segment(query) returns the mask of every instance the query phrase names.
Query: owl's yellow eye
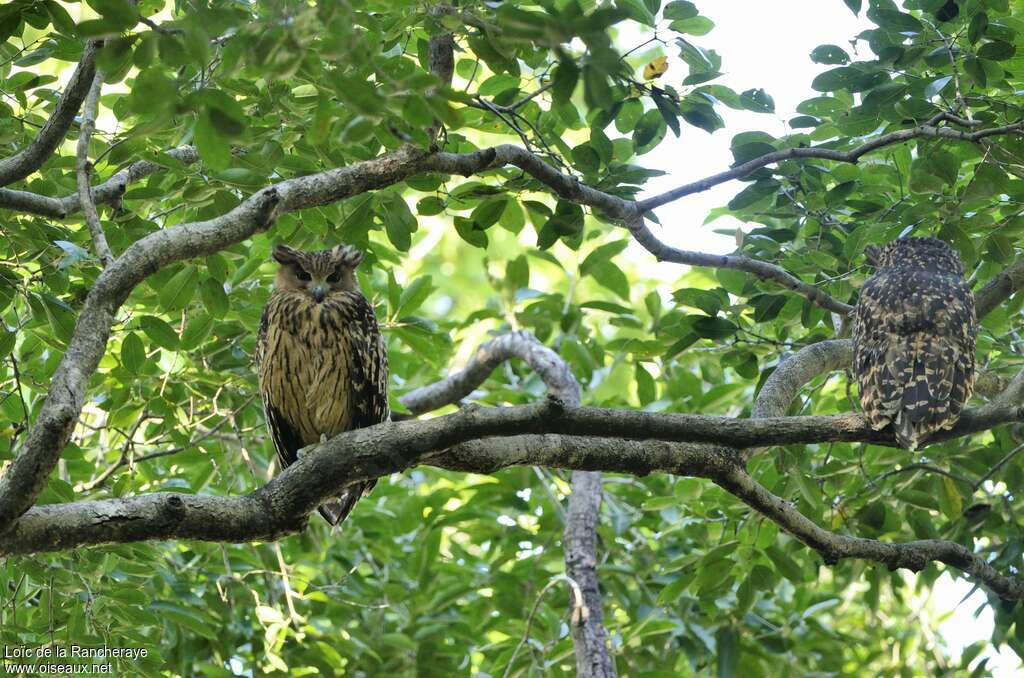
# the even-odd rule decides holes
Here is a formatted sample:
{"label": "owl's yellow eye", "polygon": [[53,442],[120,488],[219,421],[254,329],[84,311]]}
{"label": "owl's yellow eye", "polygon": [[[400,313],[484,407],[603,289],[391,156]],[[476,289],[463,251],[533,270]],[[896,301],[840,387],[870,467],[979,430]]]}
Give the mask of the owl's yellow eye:
{"label": "owl's yellow eye", "polygon": [[299,269],[300,270],[296,270],[296,276],[300,281],[307,282],[311,280],[311,277],[309,273],[303,270]]}
{"label": "owl's yellow eye", "polygon": [[326,278],[326,282],[333,284],[340,282],[341,275],[340,271],[335,271],[330,275]]}

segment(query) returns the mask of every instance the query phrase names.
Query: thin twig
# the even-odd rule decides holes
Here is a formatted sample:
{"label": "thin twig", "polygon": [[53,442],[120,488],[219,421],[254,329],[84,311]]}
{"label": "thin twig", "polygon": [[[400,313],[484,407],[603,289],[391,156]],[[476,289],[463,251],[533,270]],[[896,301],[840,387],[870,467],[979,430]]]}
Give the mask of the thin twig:
{"label": "thin twig", "polygon": [[95,120],[98,110],[98,104],[103,82],[103,74],[98,68],[84,103],[77,150],[76,173],[79,199],[88,228],[92,238],[96,254],[104,268],[114,261],[114,257],[105,236],[97,209],[92,196],[90,177],[93,165],[88,158],[89,144],[95,128]]}
{"label": "thin twig", "polygon": [[1016,447],[1008,453],[999,461],[983,476],[974,484],[973,490],[976,491],[988,480],[992,478],[998,471],[1010,461],[1020,452],[1024,449],[1024,443]]}
{"label": "thin twig", "polygon": [[508,678],[512,669],[515,660],[522,647],[527,643],[533,622],[543,597],[549,590],[562,581],[566,582],[570,586],[573,596],[574,602],[571,621],[574,625],[578,625],[589,619],[589,611],[585,604],[582,592],[578,584],[572,579],[565,575],[556,575],[540,590],[528,617],[525,631],[521,640],[514,650],[506,666],[503,678]]}

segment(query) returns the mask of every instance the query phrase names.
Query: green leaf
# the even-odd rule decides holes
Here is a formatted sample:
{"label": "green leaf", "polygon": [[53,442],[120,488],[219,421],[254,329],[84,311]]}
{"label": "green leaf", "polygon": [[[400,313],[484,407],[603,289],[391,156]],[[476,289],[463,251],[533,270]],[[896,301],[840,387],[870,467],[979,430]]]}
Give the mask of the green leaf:
{"label": "green leaf", "polygon": [[16,333],[8,331],[0,326],[0,359],[4,358],[12,353],[15,346],[17,337]]}
{"label": "green leaf", "polygon": [[940,505],[943,512],[949,520],[955,520],[959,518],[963,512],[963,500],[954,480],[946,476],[942,476],[941,479],[942,492],[940,500]]}
{"label": "green leaf", "polygon": [[486,232],[478,226],[474,220],[461,217],[454,217],[454,224],[457,234],[464,240],[475,247],[485,249],[488,245],[489,241]]}
{"label": "green leaf", "polygon": [[967,35],[970,43],[975,44],[985,35],[989,25],[988,15],[984,11],[975,13],[970,22]]}
{"label": "green leaf", "polygon": [[579,78],[579,70],[573,61],[569,59],[564,59],[555,68],[552,77],[552,98],[555,104],[565,104],[569,102]]}
{"label": "green leaf", "polygon": [[612,91],[608,83],[607,72],[591,63],[583,66],[584,91],[584,97],[588,107],[610,109],[614,102]]}
{"label": "green leaf", "polygon": [[666,5],[663,10],[663,17],[667,20],[684,20],[699,16],[698,10],[693,3],[685,0],[674,0]]}
{"label": "green leaf", "polygon": [[377,193],[382,220],[389,240],[399,251],[406,252],[411,246],[411,234],[417,230],[417,223],[408,206],[400,194],[391,192]]}
{"label": "green leaf", "polygon": [[427,298],[434,289],[431,276],[425,275],[417,278],[405,287],[400,296],[399,301],[394,311],[394,317],[400,317],[410,314],[417,310]]}
{"label": "green leaf", "polygon": [[773,545],[765,549],[764,552],[772,562],[778,572],[791,581],[798,584],[802,582],[805,578],[803,569],[783,551],[778,547]]}
{"label": "green leaf", "polygon": [[895,10],[883,9],[869,9],[868,16],[872,19],[881,27],[891,31],[905,33],[919,33],[924,29],[923,25],[915,18],[912,15]]}
{"label": "green leaf", "polygon": [[628,241],[621,240],[611,243],[607,243],[596,248],[586,257],[580,267],[580,275],[588,275],[594,267],[610,260],[625,250],[628,245]]}
{"label": "green leaf", "polygon": [[631,17],[639,23],[653,28],[656,24],[656,19],[649,9],[645,6],[641,0],[615,0],[616,6],[624,10],[627,16]]}
{"label": "green leaf", "polygon": [[740,647],[736,630],[731,626],[723,626],[718,631],[716,635],[717,656],[716,667],[717,678],[733,678],[736,674],[736,670],[739,663]]}
{"label": "green leaf", "polygon": [[655,109],[647,111],[642,115],[633,132],[632,136],[634,147],[638,150],[651,147],[658,137],[664,135],[666,125],[659,111]]}
{"label": "green leaf", "polygon": [[529,263],[527,259],[524,255],[520,255],[506,264],[506,271],[505,282],[511,292],[516,292],[517,290],[529,287]]}
{"label": "green leaf", "polygon": [[637,395],[641,405],[645,406],[654,401],[657,397],[655,382],[652,376],[641,363],[637,363],[635,367],[635,378],[637,391]]}
{"label": "green leaf", "polygon": [[53,330],[55,336],[60,342],[65,344],[70,341],[74,331],[76,320],[73,310],[64,302],[48,294],[41,295],[44,307],[44,311],[50,326]]}
{"label": "green leaf", "polygon": [[200,296],[204,306],[211,316],[218,318],[223,318],[230,308],[230,302],[228,297],[224,290],[223,284],[212,278],[206,278],[200,286]]}
{"label": "green leaf", "polygon": [[146,360],[146,352],[142,341],[137,334],[133,332],[129,332],[122,341],[120,350],[121,360],[126,369],[134,373],[139,373]]}
{"label": "green leaf", "polygon": [[198,285],[197,272],[195,266],[185,266],[173,276],[159,292],[160,305],[167,311],[176,311],[185,308],[193,298]]}
{"label": "green leaf", "polygon": [[753,89],[742,92],[740,96],[740,100],[745,109],[756,112],[765,113],[773,113],[775,110],[774,102],[771,96],[766,93],[763,89]]}
{"label": "green leaf", "polygon": [[633,131],[636,127],[643,113],[643,106],[639,99],[629,99],[624,102],[615,118],[615,127],[618,132],[625,134]]}
{"label": "green leaf", "polygon": [[624,272],[617,266],[607,261],[604,261],[591,267],[589,273],[597,282],[617,295],[626,301],[629,301],[630,295],[630,283]]}
{"label": "green leaf", "polygon": [[497,223],[505,209],[508,199],[505,195],[500,197],[490,198],[484,201],[474,209],[471,215],[472,219],[480,230],[485,230]]}
{"label": "green leaf", "polygon": [[924,90],[924,95],[925,99],[931,99],[941,92],[949,83],[953,79],[953,75],[940,77],[935,79],[927,85]]}
{"label": "green leaf", "polygon": [[424,216],[430,216],[440,214],[445,210],[446,206],[445,202],[436,196],[429,196],[418,201],[417,206],[417,213]]}
{"label": "green leaf", "polygon": [[579,145],[572,149],[571,154],[574,166],[579,170],[586,174],[591,174],[596,172],[600,167],[600,158],[595,150],[587,143]]}
{"label": "green leaf", "polygon": [[851,11],[856,15],[858,15],[861,9],[862,4],[862,0],[844,0],[844,2]]}
{"label": "green leaf", "polygon": [[713,340],[721,340],[732,336],[736,333],[737,329],[736,325],[724,318],[718,317],[702,317],[693,322],[693,329],[696,334],[701,337]]}
{"label": "green leaf", "polygon": [[849,63],[850,59],[846,51],[836,45],[826,44],[816,47],[810,54],[811,60],[816,63],[833,65],[836,64],[841,65]]}
{"label": "green leaf", "polygon": [[768,196],[774,195],[780,185],[777,181],[773,179],[767,180],[760,180],[744,189],[733,198],[728,204],[729,210],[741,210],[757,203]]}
{"label": "green leaf", "polygon": [[1016,54],[1016,49],[1014,45],[1007,42],[996,40],[985,44],[980,47],[977,52],[977,56],[982,59],[986,59],[996,61],[1003,61],[1011,58]]}
{"label": "green leaf", "polygon": [[213,316],[207,313],[201,311],[192,314],[186,324],[180,340],[180,348],[183,350],[190,350],[196,348],[205,340],[212,330],[214,322]]}
{"label": "green leaf", "polygon": [[157,346],[170,350],[176,350],[179,346],[179,339],[177,333],[168,323],[161,319],[153,316],[141,316],[138,320],[141,328],[150,340]]}
{"label": "green leaf", "polygon": [[713,292],[708,290],[689,288],[684,288],[674,291],[672,297],[678,304],[700,309],[709,316],[716,316],[723,306],[723,301],[721,297]]}
{"label": "green leaf", "polygon": [[200,156],[206,166],[215,171],[226,169],[231,163],[230,146],[227,137],[219,133],[206,111],[198,116],[195,125],[195,143]]}
{"label": "green leaf", "polygon": [[104,82],[111,84],[120,82],[128,72],[132,65],[132,48],[136,38],[132,36],[127,38],[115,38],[106,41],[96,56],[96,62],[97,68],[103,71]]}
{"label": "green leaf", "polygon": [[680,33],[701,36],[708,34],[714,27],[714,23],[706,17],[702,16],[697,16],[686,19],[671,21],[670,28]]}
{"label": "green leaf", "polygon": [[889,76],[883,71],[871,66],[857,65],[842,66],[826,71],[814,78],[811,84],[812,89],[823,92],[832,92],[842,90],[847,90],[854,93],[870,89],[889,80]]}

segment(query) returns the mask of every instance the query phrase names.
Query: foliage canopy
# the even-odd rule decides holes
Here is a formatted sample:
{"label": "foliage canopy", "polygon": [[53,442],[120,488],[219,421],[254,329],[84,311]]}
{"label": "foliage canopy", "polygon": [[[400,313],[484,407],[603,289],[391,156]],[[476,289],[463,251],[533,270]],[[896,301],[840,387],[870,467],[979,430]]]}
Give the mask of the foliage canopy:
{"label": "foliage canopy", "polygon": [[[11,156],[39,135],[88,39],[105,40],[95,60],[104,82],[90,155],[97,184],[141,159],[156,165],[99,213],[115,257],[146,235],[225,214],[267,184],[357,164],[408,145],[462,155],[499,144],[519,145],[586,186],[633,201],[656,171],[643,168],[643,156],[661,144],[722,130],[722,107],[773,114],[774,100],[761,88],[738,93],[716,82],[728,57],[714,51],[713,23],[684,0],[554,0],[458,3],[458,8],[374,0],[349,3],[17,0],[0,7],[0,155]],[[580,382],[584,405],[748,417],[756,394],[782,359],[807,345],[844,336],[840,316],[765,277],[730,268],[684,268],[670,285],[624,255],[631,238],[619,220],[562,195],[522,168],[504,165],[464,177],[431,172],[278,217],[270,229],[205,256],[158,266],[121,306],[78,424],[36,503],[53,504],[165,491],[237,496],[265,484],[272,461],[250,360],[277,242],[310,249],[351,242],[368,254],[359,278],[389,337],[393,410],[403,412],[402,396],[445,377],[491,336],[522,328],[559,352]],[[565,584],[537,597],[565,568],[561,546],[569,472],[528,466],[482,476],[424,467],[383,480],[334,537],[316,520],[301,534],[273,543],[145,542],[5,558],[0,565],[3,643],[148,647],[149,657],[120,664],[148,675],[314,674],[561,675],[574,671]],[[809,57],[823,68],[784,137],[751,129],[731,138],[736,166],[781,150],[817,148],[843,155],[895,132],[914,132],[848,161],[796,154],[737,175],[736,196],[708,217],[735,216],[750,226],[735,234],[738,254],[775,265],[848,305],[868,273],[863,248],[907,234],[938,236],[956,246],[978,286],[1017,264],[1024,225],[1024,106],[1024,3],[1004,0],[844,0],[873,23],[849,48],[822,44]],[[782,675],[785,671],[906,675],[986,672],[975,645],[956,663],[913,618],[940,573],[960,571],[933,564],[915,576],[858,559],[832,565],[725,490],[698,477],[606,475],[599,533],[599,572],[612,654],[623,675]],[[894,542],[940,538],[959,542],[1004,573],[1020,571],[1024,541],[1016,519],[1024,473],[1019,430],[1003,427],[931,445],[915,453],[868,443],[786,445],[753,456],[748,469],[759,482],[826,530]],[[81,215],[59,219],[3,205],[0,280],[0,460],[14,459],[39,411],[102,265]],[[981,318],[977,355],[986,375],[977,402],[992,398],[1021,368],[1021,293]],[[546,386],[527,364],[504,362],[470,398],[484,405],[524,404],[543,398]],[[54,155],[13,189],[59,198],[76,192],[75,124]],[[848,376],[833,371],[814,378],[788,411],[793,415],[855,412]],[[993,640],[1024,654],[1024,611],[989,594],[996,620]],[[431,44],[450,32],[455,46],[451,86],[431,63]],[[636,46],[619,38],[626,24],[656,39]],[[165,151],[193,145],[198,162]]]}

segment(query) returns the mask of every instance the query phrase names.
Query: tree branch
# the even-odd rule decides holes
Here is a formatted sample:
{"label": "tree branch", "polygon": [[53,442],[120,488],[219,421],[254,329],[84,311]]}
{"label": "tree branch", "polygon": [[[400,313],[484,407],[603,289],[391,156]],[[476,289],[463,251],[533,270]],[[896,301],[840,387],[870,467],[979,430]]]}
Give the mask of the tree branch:
{"label": "tree branch", "polygon": [[[718,485],[773,521],[788,533],[821,554],[827,564],[832,565],[845,558],[857,558],[880,562],[892,570],[903,568],[919,571],[932,561],[939,561],[957,568],[979,580],[1000,596],[1007,599],[1020,599],[1024,594],[1024,583],[1016,578],[1002,575],[981,558],[963,546],[952,541],[926,540],[903,543],[891,543],[837,534],[823,529],[801,513],[789,502],[773,494],[759,483],[740,465],[735,465],[713,479]],[[852,341],[847,339],[822,342],[806,347],[779,365],[764,383],[752,411],[752,418],[783,417],[802,386],[819,374],[852,364]],[[997,399],[996,403],[983,409],[995,410],[1007,405]],[[927,468],[962,481],[967,480],[936,468]],[[748,459],[753,450],[742,450],[741,457]],[[904,470],[925,465],[909,465]]]}
{"label": "tree branch", "polygon": [[[615,676],[615,667],[608,650],[607,633],[603,625],[603,607],[597,572],[597,532],[602,496],[601,473],[574,470],[571,477],[572,493],[569,498],[564,535],[566,575],[578,584],[583,593],[589,613],[572,629],[578,676]],[[463,370],[435,383],[406,394],[399,400],[413,413],[419,414],[461,400],[481,384],[498,365],[512,358],[522,359],[544,381],[549,393],[570,407],[580,405],[580,386],[566,361],[527,332],[518,331],[502,335],[481,345]],[[478,448],[469,455],[476,457],[487,452]],[[467,455],[467,449],[458,454]]]}
{"label": "tree branch", "polygon": [[1018,290],[1024,287],[1024,260],[1018,260],[987,282],[975,295],[977,316],[981,318],[988,314]]}
{"label": "tree branch", "polygon": [[[639,432],[620,417],[659,420],[700,415],[666,415],[586,408],[562,410],[557,401],[512,408],[465,408],[454,414],[428,420],[387,423],[346,433],[316,447],[262,488],[240,498],[157,493],[125,499],[77,502],[33,507],[18,521],[11,532],[0,537],[0,556],[68,549],[88,545],[163,539],[189,539],[230,542],[277,539],[305,528],[308,512],[343,485],[398,472],[420,463],[461,471],[489,473],[515,465],[536,465],[584,470],[604,470],[639,475],[660,472],[709,478],[819,552],[832,564],[843,558],[862,558],[917,571],[934,559],[973,575],[1005,599],[1024,599],[1024,586],[1015,578],[1003,576],[983,560],[956,543],[932,540],[895,544],[834,534],[821,528],[754,481],[733,452],[719,447],[632,439]],[[613,431],[625,439],[570,434],[535,434],[544,429]],[[703,417],[712,420],[727,420],[754,428],[810,417],[737,420],[721,417]],[[651,426],[653,436],[667,434],[660,427]]]}
{"label": "tree branch", "polygon": [[[82,208],[79,192],[60,198],[45,197],[31,192],[0,188],[0,208],[15,210],[57,219],[64,219],[78,212]],[[134,183],[158,171],[165,169],[164,165],[146,160],[141,160],[118,172],[102,183],[92,187],[92,198],[95,205],[112,203],[119,199],[125,192],[129,184]],[[182,146],[168,151],[163,154],[187,165],[199,161],[199,155],[193,146]]]}
{"label": "tree branch", "polygon": [[[268,227],[276,213],[318,206],[395,183],[424,172],[442,172],[469,175],[510,164],[519,167],[565,199],[601,209],[611,217],[624,220],[636,216],[639,205],[592,188],[564,174],[523,149],[508,144],[465,154],[427,153],[408,147],[350,166],[284,181],[256,192],[232,210],[212,220],[180,225],[154,233],[136,242],[98,278],[85,303],[70,344],[52,380],[48,395],[19,453],[0,480],[0,532],[9,528],[15,519],[31,506],[67,441],[82,404],[89,376],[94,372],[103,354],[116,312],[132,288],[151,273],[174,261],[215,252]],[[988,286],[979,293],[980,305],[986,303],[987,295],[995,298],[1008,293],[1001,282],[998,288]],[[1017,126],[975,131],[971,137],[984,138]],[[896,133],[906,135],[922,128]]]}
{"label": "tree branch", "polygon": [[853,306],[835,299],[816,286],[804,282],[779,266],[740,255],[717,255],[691,251],[685,251],[670,247],[655,237],[638,214],[626,220],[627,227],[638,243],[655,256],[658,261],[667,261],[694,266],[731,269],[750,273],[761,279],[771,281],[799,294],[829,311],[845,316],[853,310]]}
{"label": "tree branch", "polygon": [[53,112],[35,139],[19,152],[7,158],[0,159],[0,186],[5,186],[25,178],[37,170],[50,156],[64,138],[92,85],[95,73],[95,58],[99,45],[96,41],[90,41],[85,44],[81,60],[72,75]]}
{"label": "tree branch", "polygon": [[683,197],[708,190],[717,185],[747,176],[752,172],[763,167],[790,159],[823,159],[838,162],[857,163],[864,155],[888,146],[918,138],[942,138],[976,143],[988,137],[1024,131],[1024,122],[972,132],[967,132],[937,126],[938,122],[952,119],[948,114],[940,113],[921,126],[889,133],[855,147],[846,152],[820,147],[784,149],[760,156],[725,171],[676,188],[659,195],[637,202],[637,208],[642,212],[649,211]]}
{"label": "tree branch", "polygon": [[[278,539],[303,529],[314,507],[340,485],[404,470],[420,463],[456,471],[491,473],[507,467],[539,465],[567,469],[604,470],[643,475],[660,471],[689,475],[702,475],[705,469],[732,462],[720,457],[705,457],[703,447],[646,441],[554,435],[519,435],[498,439],[474,440],[456,444],[458,437],[436,434],[451,425],[452,420],[474,415],[469,407],[453,415],[426,420],[389,423],[350,432],[318,446],[258,490],[243,496],[184,495],[175,493],[152,493],[124,499],[98,500],[35,506],[25,513],[8,534],[0,536],[1,556],[71,549],[82,546],[150,540],[191,539],[206,541],[237,542]],[[546,403],[522,408],[537,413],[548,409]]]}
{"label": "tree branch", "polygon": [[922,540],[903,543],[892,543],[837,534],[821,528],[794,508],[792,504],[768,491],[739,467],[733,467],[714,482],[772,520],[794,537],[821,554],[826,564],[833,565],[843,559],[863,559],[882,563],[892,570],[903,568],[916,572],[921,570],[931,561],[943,562],[972,576],[1005,600],[1018,600],[1024,598],[1024,583],[1015,577],[1004,576],[985,561],[960,544],[942,540]]}
{"label": "tree branch", "polygon": [[756,418],[784,416],[802,387],[820,374],[851,366],[853,359],[853,345],[851,339],[822,341],[805,347],[778,364],[772,374],[766,379],[757,396],[750,416]]}
{"label": "tree branch", "polygon": [[95,120],[98,110],[98,104],[103,82],[103,73],[97,70],[84,104],[77,150],[76,174],[79,200],[94,244],[95,252],[104,267],[112,263],[114,258],[106,239],[95,203],[93,201],[90,186],[90,177],[92,166],[88,158],[89,143],[95,129]]}

